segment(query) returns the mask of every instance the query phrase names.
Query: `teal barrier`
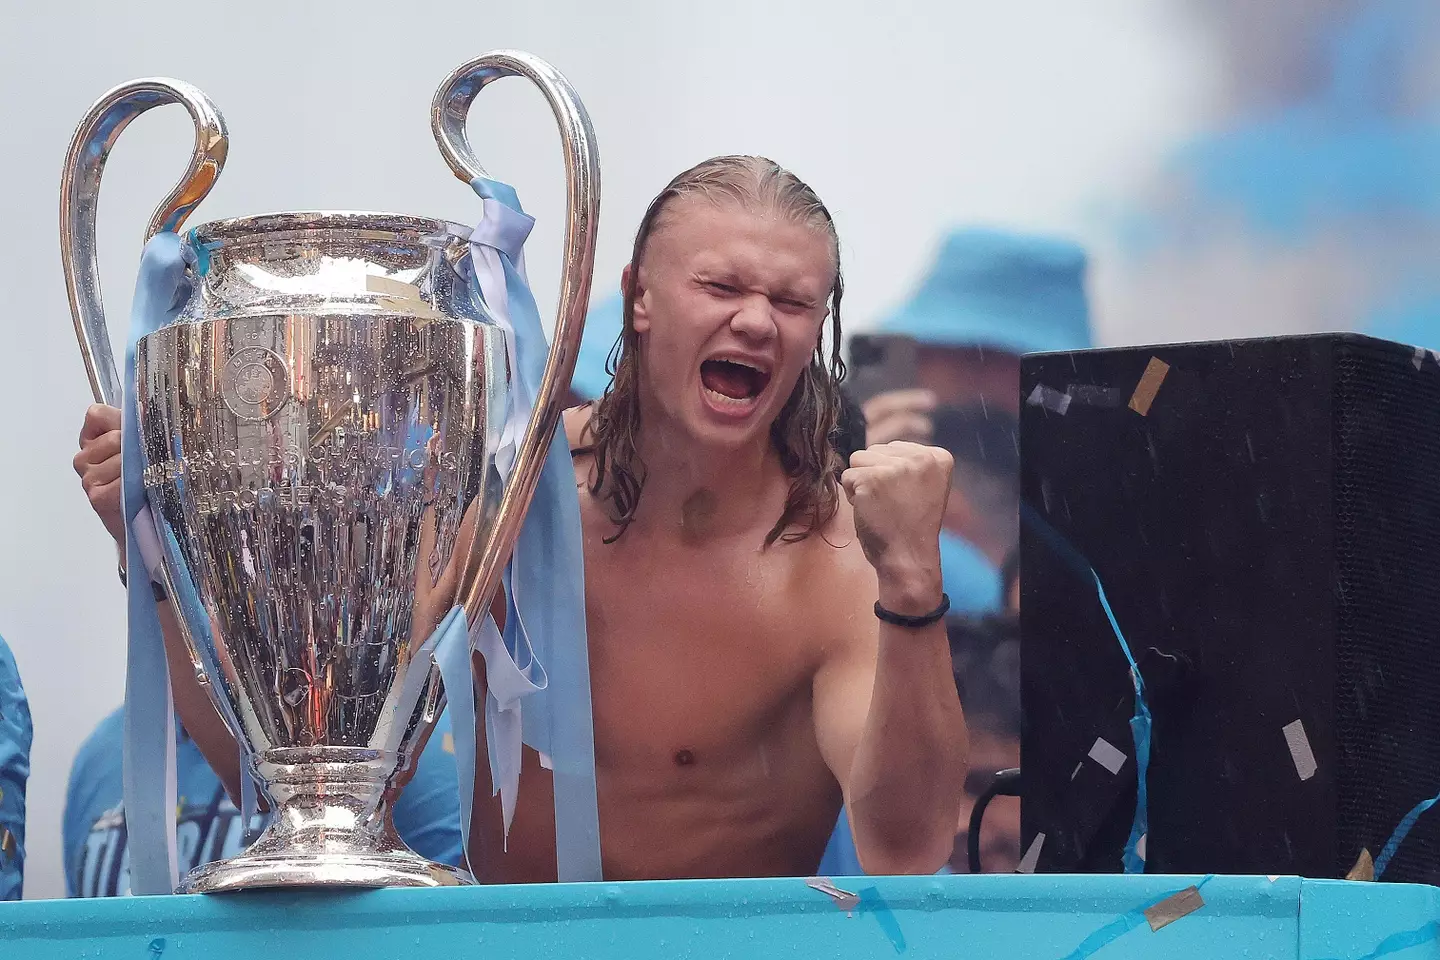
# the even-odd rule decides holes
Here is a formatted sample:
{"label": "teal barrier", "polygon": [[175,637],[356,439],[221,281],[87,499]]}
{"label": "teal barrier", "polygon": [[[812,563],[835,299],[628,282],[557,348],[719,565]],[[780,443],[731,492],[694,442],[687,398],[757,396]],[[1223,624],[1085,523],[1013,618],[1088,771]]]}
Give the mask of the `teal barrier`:
{"label": "teal barrier", "polygon": [[465,957],[535,960],[647,960],[785,958],[889,958],[1107,960],[1166,958],[1176,960],[1358,960],[1440,958],[1440,888],[1257,877],[1071,876],[946,877],[837,879],[828,893],[802,879],[509,886],[348,893],[330,892],[0,903],[0,957],[4,960],[193,960],[366,960],[370,958]]}

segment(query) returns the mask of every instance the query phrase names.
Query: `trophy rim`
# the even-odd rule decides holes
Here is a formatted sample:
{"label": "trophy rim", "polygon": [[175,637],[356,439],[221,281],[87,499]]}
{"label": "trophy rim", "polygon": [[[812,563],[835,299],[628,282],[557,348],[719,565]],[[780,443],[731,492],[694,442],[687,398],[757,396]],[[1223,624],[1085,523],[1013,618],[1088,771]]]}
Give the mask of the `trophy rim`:
{"label": "trophy rim", "polygon": [[228,244],[241,240],[256,239],[265,234],[303,232],[309,230],[347,230],[373,232],[413,239],[418,243],[441,232],[459,239],[469,239],[472,227],[442,218],[374,211],[336,210],[314,210],[310,211],[278,211],[209,221],[193,228],[190,232],[196,241],[211,246]]}

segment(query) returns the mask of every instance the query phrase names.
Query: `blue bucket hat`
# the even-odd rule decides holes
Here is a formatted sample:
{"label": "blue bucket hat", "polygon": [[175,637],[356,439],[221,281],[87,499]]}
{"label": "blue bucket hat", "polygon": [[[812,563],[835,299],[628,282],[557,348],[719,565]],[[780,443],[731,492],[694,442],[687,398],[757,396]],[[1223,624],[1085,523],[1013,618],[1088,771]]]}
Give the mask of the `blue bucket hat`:
{"label": "blue bucket hat", "polygon": [[1067,240],[968,227],[953,232],[946,238],[933,266],[912,299],[879,323],[878,332],[909,336],[927,345],[954,347],[983,347],[1015,354],[1083,349],[1091,345],[1089,310],[1084,286],[1087,258],[1083,248]]}
{"label": "blue bucket hat", "polygon": [[592,306],[588,313],[571,385],[571,390],[584,401],[599,400],[612,378],[606,369],[607,358],[623,328],[623,296],[615,294]]}

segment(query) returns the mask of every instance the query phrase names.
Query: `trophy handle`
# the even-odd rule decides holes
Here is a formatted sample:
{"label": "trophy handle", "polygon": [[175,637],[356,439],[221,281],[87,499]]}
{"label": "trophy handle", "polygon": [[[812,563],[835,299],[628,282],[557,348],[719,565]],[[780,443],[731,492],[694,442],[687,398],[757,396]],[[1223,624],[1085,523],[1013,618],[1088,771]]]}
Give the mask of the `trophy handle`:
{"label": "trophy handle", "polygon": [[546,97],[560,128],[567,178],[568,214],[555,328],[537,399],[518,449],[512,474],[501,499],[499,509],[478,553],[472,551],[458,593],[472,625],[485,614],[518,534],[562,412],[563,397],[573,373],[581,339],[592,277],[599,204],[599,160],[590,118],[570,83],[549,63],[520,51],[495,51],[460,66],[443,82],[432,103],[432,129],[441,153],[455,175],[466,183],[487,175],[470,146],[466,133],[466,121],[475,97],[484,86],[505,76],[522,76],[534,83]]}
{"label": "trophy handle", "polygon": [[[108,154],[124,128],[138,116],[156,106],[177,103],[187,107],[196,130],[193,155],[184,176],[151,216],[146,235],[146,241],[162,231],[177,231],[196,206],[208,195],[222,171],[228,148],[228,137],[222,115],[204,93],[188,84],[165,77],[134,80],[109,90],[95,103],[77,127],[68,150],[62,174],[60,210],[61,257],[74,325],[95,401],[119,408],[123,402],[123,383],[117,371],[103,309],[96,250],[96,214],[100,184]],[[224,717],[217,693],[209,684],[190,626],[176,605],[177,622],[198,682],[207,688]],[[162,576],[169,597],[177,596],[169,572],[162,564]]]}
{"label": "trophy handle", "polygon": [[152,214],[145,239],[164,231],[177,231],[196,206],[208,195],[223,169],[229,142],[223,118],[206,95],[191,85],[169,78],[138,79],[113,88],[97,101],[77,127],[66,156],[61,183],[60,224],[61,255],[71,311],[82,356],[96,402],[121,406],[122,383],[116,368],[103,310],[96,251],[96,216],[99,188],[109,151],[127,124],[153,107],[175,103],[185,106],[194,121],[196,135],[193,155],[183,178]]}

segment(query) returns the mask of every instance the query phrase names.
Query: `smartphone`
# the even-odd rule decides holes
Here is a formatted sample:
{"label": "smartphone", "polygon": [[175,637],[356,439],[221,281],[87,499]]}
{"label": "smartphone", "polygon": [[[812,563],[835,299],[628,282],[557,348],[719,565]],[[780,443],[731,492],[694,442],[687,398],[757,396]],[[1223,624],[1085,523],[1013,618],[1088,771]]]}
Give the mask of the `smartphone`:
{"label": "smartphone", "polygon": [[858,404],[862,405],[878,394],[915,387],[918,383],[917,343],[913,338],[897,335],[879,335],[857,334],[850,338],[848,368],[845,384],[846,393]]}

